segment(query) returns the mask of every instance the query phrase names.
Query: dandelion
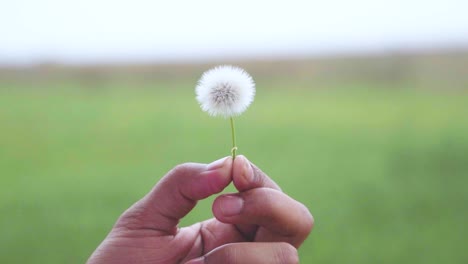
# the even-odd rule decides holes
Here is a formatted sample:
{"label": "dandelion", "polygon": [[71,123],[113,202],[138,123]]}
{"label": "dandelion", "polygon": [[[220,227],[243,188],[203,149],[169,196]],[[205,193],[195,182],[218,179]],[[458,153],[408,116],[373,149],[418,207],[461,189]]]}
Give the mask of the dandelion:
{"label": "dandelion", "polygon": [[237,116],[244,112],[253,101],[255,94],[255,84],[251,76],[244,70],[238,67],[225,65],[216,67],[207,71],[203,74],[196,87],[196,97],[203,111],[207,112],[213,116],[221,116],[225,118],[230,118],[232,137],[232,141],[233,147],[231,151],[234,160],[237,148],[236,143],[234,121],[233,117]]}

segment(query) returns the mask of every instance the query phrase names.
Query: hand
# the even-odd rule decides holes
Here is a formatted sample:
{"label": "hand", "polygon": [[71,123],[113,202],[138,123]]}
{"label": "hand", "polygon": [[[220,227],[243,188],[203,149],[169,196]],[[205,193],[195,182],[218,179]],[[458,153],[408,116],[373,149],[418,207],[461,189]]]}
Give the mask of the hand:
{"label": "hand", "polygon": [[[208,165],[191,163],[179,165],[172,170],[143,198],[123,213],[109,234],[88,260],[88,264],[109,263],[176,263],[199,264],[225,263],[229,264],[268,263],[298,263],[297,249],[307,237],[313,226],[313,219],[307,208],[282,192],[276,183],[243,156],[237,156],[233,163],[232,158],[224,158]],[[214,218],[183,228],[178,227],[178,221],[193,209],[197,201],[219,193],[232,182],[239,193],[219,195],[212,205]]]}

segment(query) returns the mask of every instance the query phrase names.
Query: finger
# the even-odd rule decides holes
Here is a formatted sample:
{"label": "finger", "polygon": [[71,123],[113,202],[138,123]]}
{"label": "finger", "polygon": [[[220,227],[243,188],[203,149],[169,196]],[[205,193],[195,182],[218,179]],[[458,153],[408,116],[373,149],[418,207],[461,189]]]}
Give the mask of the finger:
{"label": "finger", "polygon": [[223,158],[208,165],[204,164],[188,163],[177,166],[161,179],[151,191],[141,200],[128,209],[121,217],[116,224],[116,228],[122,227],[129,229],[151,229],[171,234],[175,234],[179,220],[191,211],[195,205],[197,201],[220,192],[231,182],[232,158]]}
{"label": "finger", "polygon": [[299,257],[296,249],[287,243],[235,243],[231,244],[228,244],[215,249],[203,257],[192,260],[185,264],[217,264],[221,263],[228,264],[295,264],[299,263]]}
{"label": "finger", "polygon": [[[265,173],[252,163],[243,155],[238,155],[233,163],[233,182],[237,190],[241,192],[257,188],[265,187],[281,191],[281,188],[269,177]],[[243,235],[247,240],[252,240],[259,226],[253,225],[249,225],[237,224],[236,227]]]}
{"label": "finger", "polygon": [[244,191],[249,190],[254,188],[265,187],[277,190],[281,190],[279,186],[270,178],[262,171],[256,166],[249,161],[244,155],[238,155],[234,161],[233,166],[233,181],[236,188],[240,191]]}
{"label": "finger", "polygon": [[267,242],[279,241],[291,243],[294,246],[299,247],[309,234],[313,226],[313,218],[309,211],[305,206],[279,191],[267,188],[257,188],[242,193],[222,195],[217,198],[213,205],[213,213],[218,220],[224,223],[239,225],[257,225],[268,230],[268,234],[263,234],[260,239],[257,232],[256,241],[269,241]]}

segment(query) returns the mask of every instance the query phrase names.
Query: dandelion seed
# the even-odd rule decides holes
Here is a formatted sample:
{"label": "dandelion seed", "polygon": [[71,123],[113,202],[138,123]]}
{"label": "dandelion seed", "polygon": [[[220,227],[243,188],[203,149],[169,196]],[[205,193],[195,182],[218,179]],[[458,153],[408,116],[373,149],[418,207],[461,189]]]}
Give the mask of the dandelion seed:
{"label": "dandelion seed", "polygon": [[203,74],[196,87],[196,97],[203,111],[207,112],[213,116],[221,116],[226,118],[230,117],[233,144],[232,153],[233,158],[235,158],[237,148],[235,141],[235,133],[233,117],[239,115],[244,112],[253,101],[255,94],[255,84],[251,76],[243,69],[233,66],[226,65],[219,66],[207,71]]}

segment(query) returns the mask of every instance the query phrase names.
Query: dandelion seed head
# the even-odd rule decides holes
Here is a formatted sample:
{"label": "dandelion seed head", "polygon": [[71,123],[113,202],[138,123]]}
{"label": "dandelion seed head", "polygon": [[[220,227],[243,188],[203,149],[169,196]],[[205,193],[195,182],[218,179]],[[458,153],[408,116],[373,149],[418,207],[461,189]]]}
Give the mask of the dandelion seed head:
{"label": "dandelion seed head", "polygon": [[196,87],[196,97],[203,111],[207,112],[213,116],[222,116],[226,118],[229,117],[239,115],[246,110],[253,100],[255,95],[255,84],[251,76],[244,70],[238,67],[226,65],[216,67],[207,71],[203,74]]}

